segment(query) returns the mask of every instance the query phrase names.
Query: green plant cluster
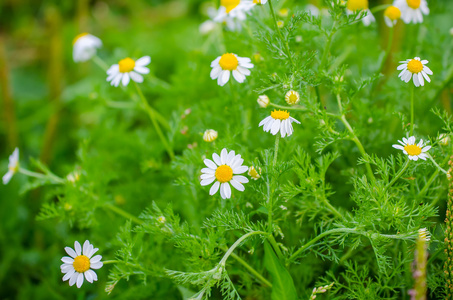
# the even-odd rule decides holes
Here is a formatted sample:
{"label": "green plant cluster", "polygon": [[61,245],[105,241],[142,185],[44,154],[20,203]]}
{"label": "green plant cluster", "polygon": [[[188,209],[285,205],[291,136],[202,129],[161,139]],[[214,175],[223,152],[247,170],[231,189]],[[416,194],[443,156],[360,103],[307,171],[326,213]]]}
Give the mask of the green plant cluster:
{"label": "green plant cluster", "polygon": [[[430,13],[420,25],[398,23],[394,30],[384,25],[382,1],[369,2],[377,21],[367,28],[360,21],[364,13],[347,14],[341,1],[313,1],[329,13],[311,14],[305,1],[271,1],[252,10],[239,31],[229,31],[221,24],[203,36],[198,26],[207,19],[206,6],[219,4],[194,1],[120,1],[87,3],[90,33],[102,38],[103,46],[92,61],[74,65],[71,55],[71,39],[80,32],[68,18],[75,8],[73,3],[45,1],[37,17],[47,23],[37,29],[37,36],[23,49],[35,49],[37,53],[9,52],[13,68],[11,80],[21,154],[20,169],[8,185],[0,187],[0,299],[269,299],[276,300],[317,299],[409,299],[415,282],[412,267],[419,230],[426,227],[430,234],[426,267],[428,299],[444,299],[446,292],[444,274],[444,224],[448,186],[446,171],[452,150],[451,90],[453,86],[453,40],[450,31],[453,2],[429,0]],[[240,153],[246,166],[253,166],[261,178],[244,183],[245,191],[233,190],[231,199],[222,199],[219,193],[209,195],[209,186],[199,185],[203,161],[224,148]],[[88,240],[99,249],[104,265],[97,273],[99,281],[76,288],[61,280],[60,266],[65,247]],[[223,88],[209,76],[213,59],[227,52],[251,58],[254,66],[243,84],[232,79]],[[151,55],[150,72],[141,84],[132,82],[126,87],[110,87],[105,69],[126,57],[138,58]],[[429,61],[432,82],[417,88],[400,80],[396,68],[400,62],[416,56]],[[293,123],[294,133],[284,139],[264,131],[257,125],[275,109],[286,110],[302,124]],[[412,135],[430,144],[429,159],[414,161],[391,145]],[[29,21],[32,13],[23,8],[17,21],[7,19],[11,49],[20,48],[18,38],[32,36],[33,30],[20,22]],[[1,148],[1,170],[8,171],[7,157],[17,144],[4,142]],[[285,95],[291,89],[301,94],[297,105],[286,104]],[[219,135],[212,143],[202,140],[206,129],[215,129]],[[56,118],[55,136],[47,148],[46,143],[52,118]],[[12,125],[6,121],[0,128],[0,138],[6,141]],[[261,109],[256,100],[263,93],[271,99],[268,107]],[[0,16],[6,15],[16,4],[1,4]],[[66,76],[42,76],[45,69],[63,72]],[[61,60],[48,57],[46,48]]]}

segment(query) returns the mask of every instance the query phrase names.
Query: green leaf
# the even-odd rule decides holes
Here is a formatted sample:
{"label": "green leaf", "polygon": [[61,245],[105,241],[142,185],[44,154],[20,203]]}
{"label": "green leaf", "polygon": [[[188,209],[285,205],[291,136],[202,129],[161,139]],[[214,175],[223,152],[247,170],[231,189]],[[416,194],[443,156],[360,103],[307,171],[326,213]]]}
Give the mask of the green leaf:
{"label": "green leaf", "polygon": [[267,241],[265,241],[264,246],[265,253],[264,262],[266,268],[272,277],[272,289],[271,300],[297,300],[297,293],[292,277],[284,266],[280,261],[276,255],[274,251]]}

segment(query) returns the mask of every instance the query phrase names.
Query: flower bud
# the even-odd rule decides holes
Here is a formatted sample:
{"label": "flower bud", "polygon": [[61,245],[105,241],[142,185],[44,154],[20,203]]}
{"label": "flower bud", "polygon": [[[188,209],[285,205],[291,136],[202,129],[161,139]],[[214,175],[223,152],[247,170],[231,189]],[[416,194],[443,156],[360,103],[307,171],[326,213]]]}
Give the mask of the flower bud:
{"label": "flower bud", "polygon": [[203,135],[203,140],[206,142],[212,142],[217,139],[218,135],[218,132],[212,129],[209,129],[205,131]]}
{"label": "flower bud", "polygon": [[293,105],[298,103],[300,101],[300,97],[299,93],[293,90],[291,90],[287,92],[285,96],[285,100],[289,105]]}
{"label": "flower bud", "polygon": [[258,103],[260,107],[265,108],[269,105],[270,101],[268,96],[266,95],[260,95],[257,100]]}

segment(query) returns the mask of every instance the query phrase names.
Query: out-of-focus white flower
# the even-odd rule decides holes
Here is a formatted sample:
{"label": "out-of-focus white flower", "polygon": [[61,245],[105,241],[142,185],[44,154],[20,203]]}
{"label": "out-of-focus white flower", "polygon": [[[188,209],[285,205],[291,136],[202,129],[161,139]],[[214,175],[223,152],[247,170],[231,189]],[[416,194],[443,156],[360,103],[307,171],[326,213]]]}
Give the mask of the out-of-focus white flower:
{"label": "out-of-focus white flower", "polygon": [[63,281],[69,280],[70,287],[76,283],[77,287],[80,288],[84,282],[84,278],[91,283],[98,280],[97,275],[92,269],[99,269],[104,265],[101,261],[102,257],[101,255],[92,256],[100,249],[96,248],[86,240],[83,245],[83,249],[78,241],[75,240],[74,249],[65,246],[65,250],[70,257],[65,256],[60,260],[64,263],[60,267],[62,273],[65,273]]}
{"label": "out-of-focus white flower", "polygon": [[82,62],[87,61],[92,58],[96,53],[98,47],[99,49],[102,45],[102,41],[97,37],[93,35],[86,33],[82,33],[78,35],[73,39],[73,58],[74,62]]}
{"label": "out-of-focus white flower", "polygon": [[217,23],[211,20],[208,20],[199,25],[199,30],[200,34],[205,35],[213,31],[215,28],[217,24]]}
{"label": "out-of-focus white flower", "polygon": [[443,146],[447,146],[449,144],[450,140],[450,136],[446,135],[448,134],[443,133],[441,135],[440,133],[439,139],[439,143]]}
{"label": "out-of-focus white flower", "polygon": [[401,18],[401,12],[399,8],[395,6],[388,6],[384,12],[384,20],[387,26],[389,27],[393,27],[397,22],[397,20]]}
{"label": "out-of-focus white flower", "polygon": [[425,240],[423,241],[429,242],[431,238],[430,235],[429,230],[428,232],[427,228],[422,228],[418,230],[418,234],[419,234],[418,236],[420,240]]}
{"label": "out-of-focus white flower", "polygon": [[375,19],[373,15],[369,9],[369,5],[368,0],[348,0],[347,4],[346,5],[347,10],[346,11],[348,15],[354,14],[357,11],[365,11],[366,15],[362,18],[362,22],[365,26],[369,26],[372,22],[375,22]]}
{"label": "out-of-focus white flower", "polygon": [[16,148],[15,149],[11,155],[9,157],[8,172],[3,176],[2,180],[4,185],[8,184],[11,179],[15,173],[17,173],[19,170],[19,150],[20,149]]}
{"label": "out-of-focus white flower", "polygon": [[269,105],[270,101],[269,97],[266,95],[260,95],[257,100],[258,103],[260,107],[265,108]]}
{"label": "out-of-focus white flower", "polygon": [[405,61],[400,61],[401,65],[397,66],[397,70],[402,70],[398,76],[403,81],[407,83],[412,79],[415,87],[424,86],[424,78],[429,82],[431,81],[428,75],[432,75],[433,73],[430,68],[426,66],[429,60],[420,60],[420,57],[416,57],[413,59],[408,59]]}
{"label": "out-of-focus white flower", "polygon": [[401,11],[401,19],[406,23],[423,23],[423,15],[428,15],[430,11],[426,0],[395,0],[393,5],[398,7]]}
{"label": "out-of-focus white flower", "polygon": [[234,79],[240,83],[244,82],[247,76],[251,73],[249,69],[255,66],[251,63],[251,59],[246,57],[240,57],[235,54],[231,53],[226,53],[221,56],[217,57],[211,64],[212,70],[210,74],[212,79],[217,79],[218,86],[224,86],[229,80],[232,71]]}
{"label": "out-of-focus white flower", "polygon": [[209,129],[205,131],[203,135],[203,140],[206,142],[212,142],[217,139],[218,135],[218,132],[212,129]]}
{"label": "out-of-focus white flower", "polygon": [[259,128],[262,125],[265,132],[271,132],[271,134],[276,135],[279,131],[282,138],[292,135],[293,131],[292,122],[296,122],[296,123],[300,124],[300,122],[290,116],[289,112],[280,110],[275,110],[271,112],[271,115],[262,120],[259,124]]}
{"label": "out-of-focus white flower", "polygon": [[151,61],[150,56],[144,56],[136,61],[128,57],[119,61],[119,63],[111,66],[107,71],[108,76],[107,79],[111,84],[111,85],[116,87],[122,82],[123,86],[127,86],[131,79],[136,82],[139,83],[143,82],[143,76],[139,74],[148,74],[150,70],[146,67]]}

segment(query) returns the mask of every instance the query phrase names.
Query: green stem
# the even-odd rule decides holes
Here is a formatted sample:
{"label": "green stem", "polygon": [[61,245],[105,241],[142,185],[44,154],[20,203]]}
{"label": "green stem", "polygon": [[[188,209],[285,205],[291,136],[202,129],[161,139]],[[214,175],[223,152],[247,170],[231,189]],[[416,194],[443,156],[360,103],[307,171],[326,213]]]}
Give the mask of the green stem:
{"label": "green stem", "polygon": [[[351,134],[352,136],[351,140],[356,144],[359,150],[363,157],[365,157],[367,153],[366,152],[362,144],[358,138],[355,134],[354,131],[349,123],[346,119],[345,115],[343,113],[340,118],[340,119],[345,126]],[[373,182],[377,181],[376,180],[370,165],[368,162],[365,162],[365,166],[367,170],[368,175]]]}
{"label": "green stem", "polygon": [[110,68],[109,67],[99,56],[96,55],[92,57],[93,62],[97,65],[102,69],[105,71],[106,71]]}
{"label": "green stem", "polygon": [[170,156],[171,160],[175,160],[175,156],[173,151],[166,139],[157,122],[156,117],[154,111],[150,106],[142,92],[139,86],[136,82],[134,82],[135,86],[143,105],[144,110],[147,112],[159,137],[161,141],[166,149],[169,156]]}
{"label": "green stem", "polygon": [[414,135],[413,134],[414,120],[414,96],[415,86],[412,86],[411,91],[410,101],[411,103],[411,113],[410,130],[410,136]]}
{"label": "green stem", "polygon": [[275,15],[274,8],[273,10],[272,0],[270,0],[268,1],[271,14],[274,20],[274,25],[279,36],[286,49],[288,58],[292,67],[294,67],[295,66],[293,61],[292,58],[290,50],[288,41],[285,39],[284,38],[278,26],[278,21]]}
{"label": "green stem", "polygon": [[384,10],[391,5],[387,4],[384,4],[382,5],[376,6],[374,7],[370,10],[372,14],[376,14],[374,13]]}
{"label": "green stem", "polygon": [[274,151],[273,167],[275,168],[277,164],[278,153],[279,145],[280,135],[281,134],[277,133],[275,142]]}
{"label": "green stem", "polygon": [[428,157],[433,163],[437,168],[437,169],[445,174],[447,174],[447,171],[445,170],[438,164],[436,162],[430,154],[428,154]]}
{"label": "green stem", "polygon": [[219,263],[219,264],[224,266],[228,258],[233,252],[244,240],[253,235],[260,234],[267,236],[268,234],[268,233],[261,231],[253,231],[244,235],[237,240],[227,251]]}
{"label": "green stem", "polygon": [[324,203],[329,209],[329,211],[335,215],[340,218],[343,218],[342,214],[333,206],[331,204],[325,196],[323,197]]}
{"label": "green stem", "polygon": [[41,179],[44,179],[48,177],[46,174],[40,173],[35,172],[27,170],[28,169],[19,168],[18,172],[27,176],[33,177]]}
{"label": "green stem", "polygon": [[326,62],[328,53],[330,52],[331,42],[332,42],[332,38],[336,31],[336,19],[333,23],[332,28],[328,37],[327,36],[327,41],[325,46],[324,49],[321,60],[318,70],[318,72],[323,68]]}
{"label": "green stem", "polygon": [[[424,196],[424,195],[428,190],[430,186],[434,181],[440,171],[439,169],[436,169],[429,179],[428,180],[424,187],[420,191],[417,195],[417,199],[419,199]],[[447,163],[449,159],[449,156],[446,156],[442,164],[443,165]],[[432,205],[434,205],[438,200],[438,198],[432,202]]]}
{"label": "green stem", "polygon": [[251,273],[262,282],[266,285],[272,288],[272,283],[270,282],[259,273],[245,261],[235,253],[231,253],[231,257],[232,257],[240,263]]}
{"label": "green stem", "polygon": [[143,221],[129,213],[118,207],[112,204],[109,204],[109,203],[104,206],[103,207],[108,209],[115,213],[124,217],[127,219],[129,219],[135,223],[139,225],[143,225]]}
{"label": "green stem", "polygon": [[280,109],[290,110],[294,110],[308,112],[307,108],[306,108],[302,106],[284,106],[272,103],[271,101],[269,104],[269,105]]}
{"label": "green stem", "polygon": [[385,190],[387,190],[389,188],[402,176],[409,165],[410,160],[408,158],[407,160],[403,166],[386,187]]}
{"label": "green stem", "polygon": [[318,241],[324,237],[331,234],[338,233],[354,233],[360,235],[366,236],[370,239],[379,238],[386,238],[391,239],[406,240],[413,239],[413,234],[404,235],[402,234],[393,234],[395,235],[387,234],[373,233],[365,231],[361,231],[356,228],[339,228],[335,229],[331,229],[319,235],[308,242],[291,255],[286,264],[288,265],[297,258],[298,255],[309,248]]}
{"label": "green stem", "polygon": [[271,232],[270,235],[269,234],[268,239],[277,255],[280,260],[283,261],[284,257],[283,253],[282,253],[280,248]]}

